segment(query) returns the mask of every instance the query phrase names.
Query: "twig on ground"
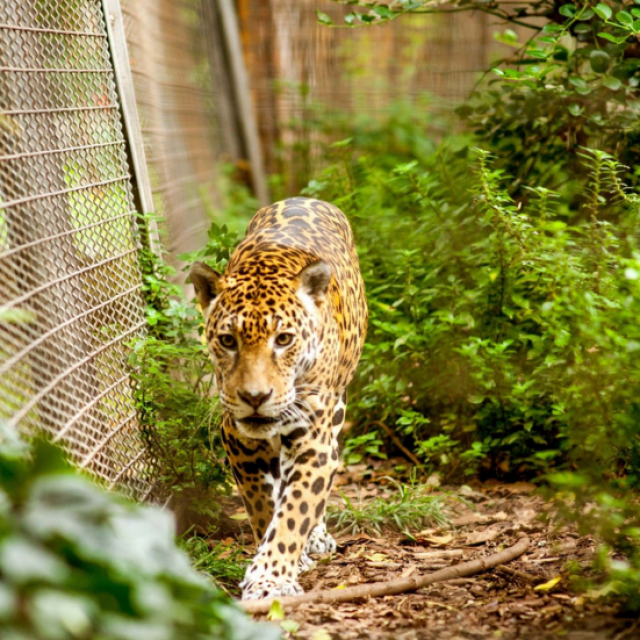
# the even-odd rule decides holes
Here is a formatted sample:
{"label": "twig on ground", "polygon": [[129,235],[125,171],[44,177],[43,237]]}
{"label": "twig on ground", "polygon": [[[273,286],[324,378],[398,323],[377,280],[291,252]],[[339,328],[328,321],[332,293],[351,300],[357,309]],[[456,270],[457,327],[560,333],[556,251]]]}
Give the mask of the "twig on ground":
{"label": "twig on ground", "polygon": [[509,567],[503,566],[498,567],[496,571],[506,573],[512,576],[521,578],[527,582],[531,583],[536,581],[539,577],[516,570]]}
{"label": "twig on ground", "polygon": [[392,580],[361,585],[338,590],[334,589],[308,593],[304,595],[243,601],[239,603],[246,613],[267,613],[275,599],[279,601],[284,609],[294,609],[301,605],[321,603],[328,604],[353,601],[362,598],[376,597],[397,594],[410,591],[415,591],[431,584],[464,577],[480,573],[511,561],[521,556],[528,550],[530,543],[529,538],[523,538],[518,543],[500,552],[484,558],[480,558],[443,569],[425,576],[409,577]]}
{"label": "twig on ground", "polygon": [[627,628],[616,634],[613,638],[613,640],[625,640],[628,638],[630,639],[635,636],[635,631],[637,631],[640,625],[640,621],[635,621],[631,626]]}
{"label": "twig on ground", "polygon": [[449,550],[437,550],[426,552],[413,552],[413,559],[432,560],[443,560],[449,558],[455,558],[463,556],[463,551],[460,549],[453,549]]}

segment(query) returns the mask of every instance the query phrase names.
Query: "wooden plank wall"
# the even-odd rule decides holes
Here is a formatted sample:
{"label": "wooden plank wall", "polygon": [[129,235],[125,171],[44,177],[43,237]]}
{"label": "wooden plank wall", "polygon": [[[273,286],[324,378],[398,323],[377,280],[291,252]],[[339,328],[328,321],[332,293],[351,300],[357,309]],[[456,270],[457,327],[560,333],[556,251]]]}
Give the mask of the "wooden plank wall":
{"label": "wooden plank wall", "polygon": [[317,23],[316,9],[329,14],[338,23],[350,8],[325,0],[236,0],[242,40],[267,168],[270,173],[282,171],[288,163],[296,162],[296,171],[286,188],[290,192],[298,190],[317,162],[317,144],[327,137],[318,131],[320,119],[326,121],[327,116],[356,118],[363,114],[375,117],[384,116],[395,101],[402,100],[424,105],[420,97],[427,93],[434,97],[427,109],[444,112],[464,99],[489,63],[501,50],[491,34],[501,27],[490,23],[484,14],[458,13],[445,16],[407,16],[387,25],[356,29],[330,28]]}

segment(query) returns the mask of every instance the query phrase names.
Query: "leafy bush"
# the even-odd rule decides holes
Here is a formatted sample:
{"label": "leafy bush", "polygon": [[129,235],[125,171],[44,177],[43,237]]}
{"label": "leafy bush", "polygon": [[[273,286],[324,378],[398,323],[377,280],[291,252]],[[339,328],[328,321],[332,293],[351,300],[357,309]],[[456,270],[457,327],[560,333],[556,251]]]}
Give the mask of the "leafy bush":
{"label": "leafy bush", "polygon": [[25,456],[24,445],[3,431],[0,435],[0,637],[15,640],[164,640],[275,640],[281,636],[275,627],[254,624],[230,602],[223,592],[214,589],[190,567],[187,557],[176,548],[173,539],[173,523],[167,513],[156,508],[135,506],[124,502],[76,474],[53,446],[41,441],[35,442],[30,457]]}
{"label": "leafy bush", "polygon": [[[147,304],[147,336],[134,340],[130,359],[135,387],[138,413],[142,424],[142,432],[155,466],[156,492],[163,498],[170,498],[172,508],[178,517],[180,531],[195,523],[214,527],[220,504],[219,496],[229,492],[229,473],[223,462],[224,456],[219,431],[221,413],[214,391],[214,381],[206,350],[199,335],[202,318],[200,311],[187,299],[173,267],[149,251],[141,253],[143,273],[143,289]],[[189,262],[200,259],[222,270],[237,239],[234,235],[214,224],[209,231],[209,242],[198,252],[180,257]]]}
{"label": "leafy bush", "polygon": [[[504,172],[492,168],[488,154],[480,151],[474,165],[448,154],[445,146],[422,168],[412,161],[398,166],[392,174],[379,170],[375,159],[360,155],[347,172],[336,165],[309,190],[340,204],[352,217],[369,298],[372,325],[360,368],[352,417],[362,423],[381,420],[406,436],[418,454],[433,464],[472,472],[481,461],[502,472],[544,470],[577,446],[604,460],[610,458],[612,431],[629,441],[635,422],[633,395],[638,374],[635,353],[638,344],[637,251],[638,196],[628,193],[619,177],[620,168],[612,158],[598,151],[581,154],[588,172],[583,188],[584,203],[579,216],[545,188],[530,188],[528,203],[516,202],[506,193]],[[356,189],[349,193],[349,183],[355,175]],[[616,228],[600,217],[618,220]],[[584,442],[585,431],[593,434]]]}
{"label": "leafy bush", "polygon": [[371,338],[361,371],[357,418],[368,423],[379,406],[427,462],[442,466],[453,474],[478,469],[510,475],[543,471],[549,487],[555,488],[565,516],[604,541],[600,565],[609,575],[608,589],[627,595],[632,606],[640,608],[640,507],[637,500],[640,481],[638,322],[639,301],[638,196],[629,188],[638,186],[640,86],[640,7],[633,1],[546,0],[524,3],[459,0],[436,4],[420,0],[383,3],[361,0],[345,20],[350,26],[378,24],[406,14],[472,10],[484,12],[513,27],[495,35],[514,52],[495,66],[490,83],[484,82],[458,112],[475,132],[471,145],[488,149],[468,169],[464,145],[453,153],[446,148],[426,163],[410,153],[390,176],[376,170],[378,158],[343,159],[344,179],[336,184],[337,166],[312,185],[312,192],[336,198],[348,191],[341,203],[355,217],[373,314]]}
{"label": "leafy bush", "polygon": [[[602,2],[595,0],[539,0],[517,3],[506,0],[451,0],[445,3],[433,3],[426,0],[404,0],[384,3],[368,0],[349,2],[361,6],[345,16],[345,23],[352,27],[382,24],[407,14],[438,14],[454,11],[483,12],[496,19],[495,24],[506,24],[511,27],[495,33],[496,39],[513,49],[512,53],[495,64],[492,75],[499,78],[481,84],[459,111],[476,133],[478,141],[496,153],[496,166],[508,170],[510,193],[522,194],[524,187],[533,183],[557,190],[580,173],[579,147],[593,147],[608,152],[630,167],[628,179],[637,182],[634,166],[640,157],[640,48],[637,41],[640,30],[640,7],[635,0],[617,0]],[[330,23],[328,16],[321,16],[321,22]]]}
{"label": "leafy bush", "polygon": [[460,111],[474,128],[479,139],[495,151],[500,163],[513,175],[510,191],[517,193],[534,181],[537,185],[557,189],[580,172],[580,147],[594,147],[613,155],[628,167],[626,179],[637,185],[637,175],[633,166],[640,157],[640,98],[638,91],[640,80],[640,51],[637,40],[640,29],[640,7],[633,1],[603,3],[599,2],[547,2],[526,9],[529,14],[540,14],[549,20],[542,26],[523,15],[530,29],[522,43],[518,42],[513,31],[507,30],[501,37],[516,48],[514,60],[492,71],[500,78],[493,82],[490,91],[477,91]]}
{"label": "leafy bush", "polygon": [[[565,198],[543,187],[527,186],[527,200],[514,201],[507,188],[510,180],[486,152],[453,153],[445,145],[424,164],[410,159],[389,172],[362,149],[327,170],[306,192],[333,201],[347,212],[354,227],[371,313],[368,339],[351,397],[350,418],[362,427],[380,421],[394,429],[427,465],[437,466],[452,478],[476,472],[513,478],[545,472],[549,483],[573,493],[571,513],[623,555],[616,571],[628,563],[627,581],[618,590],[638,590],[640,509],[628,493],[640,488],[640,441],[638,437],[640,374],[640,324],[640,251],[638,244],[640,197],[629,191],[620,178],[623,168],[605,152],[583,150],[580,176],[575,178],[576,197]],[[584,520],[581,508],[588,505],[593,515]],[[346,443],[351,456],[358,442],[354,439]]]}
{"label": "leafy bush", "polygon": [[[435,141],[442,138],[450,124],[449,120],[430,113],[433,100],[428,94],[420,94],[409,100],[397,100],[390,104],[382,127],[366,113],[343,112],[333,105],[329,107],[320,101],[311,103],[305,96],[306,106],[302,113],[302,117],[287,124],[299,133],[289,142],[281,139],[278,161],[278,174],[271,176],[271,188],[275,199],[284,199],[299,191],[318,177],[319,169],[331,161],[326,153],[329,142],[342,141],[349,136],[357,147],[364,146],[390,169],[408,156],[425,159],[432,155],[437,145]],[[333,147],[334,153],[349,152],[344,143]],[[423,135],[415,136],[416,129]]]}

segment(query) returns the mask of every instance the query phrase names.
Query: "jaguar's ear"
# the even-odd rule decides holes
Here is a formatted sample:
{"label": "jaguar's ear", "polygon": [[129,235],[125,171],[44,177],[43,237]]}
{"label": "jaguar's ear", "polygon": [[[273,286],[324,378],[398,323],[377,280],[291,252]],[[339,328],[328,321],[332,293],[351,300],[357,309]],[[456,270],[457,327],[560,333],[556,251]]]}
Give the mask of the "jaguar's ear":
{"label": "jaguar's ear", "polygon": [[299,283],[299,293],[304,294],[312,299],[316,305],[322,304],[325,299],[331,279],[331,266],[326,262],[321,260],[311,264],[306,267],[296,276]]}
{"label": "jaguar's ear", "polygon": [[197,299],[202,311],[205,316],[212,300],[219,295],[222,288],[222,276],[214,270],[202,262],[195,262],[191,268],[189,275],[190,280],[194,286]]}

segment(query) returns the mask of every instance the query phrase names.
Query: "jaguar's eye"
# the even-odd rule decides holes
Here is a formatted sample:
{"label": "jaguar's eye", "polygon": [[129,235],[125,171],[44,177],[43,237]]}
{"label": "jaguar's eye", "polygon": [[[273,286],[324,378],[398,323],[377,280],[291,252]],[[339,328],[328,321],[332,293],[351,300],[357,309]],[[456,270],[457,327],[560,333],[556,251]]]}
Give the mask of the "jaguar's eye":
{"label": "jaguar's eye", "polygon": [[232,335],[228,334],[221,334],[218,338],[219,342],[224,348],[229,350],[233,350],[237,348],[237,341]]}
{"label": "jaguar's eye", "polygon": [[279,346],[283,347],[291,345],[294,339],[294,335],[289,333],[282,333],[277,335],[275,339],[275,343]]}

